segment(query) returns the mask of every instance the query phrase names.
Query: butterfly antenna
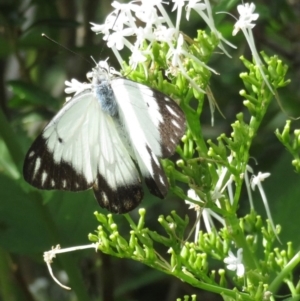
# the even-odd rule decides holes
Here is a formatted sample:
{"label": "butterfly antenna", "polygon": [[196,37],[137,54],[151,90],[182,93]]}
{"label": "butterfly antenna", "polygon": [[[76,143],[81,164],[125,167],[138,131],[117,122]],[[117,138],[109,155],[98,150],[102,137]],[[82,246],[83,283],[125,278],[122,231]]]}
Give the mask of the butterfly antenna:
{"label": "butterfly antenna", "polygon": [[[113,24],[110,30],[111,31],[113,30],[116,24],[118,18],[121,12],[121,10],[119,10],[117,14]],[[110,37],[111,32],[110,31],[107,37],[106,41],[108,41],[109,35]],[[104,47],[102,47],[102,49],[100,51],[100,57],[103,51]],[[94,60],[93,57],[92,59]]]}
{"label": "butterfly antenna", "polygon": [[93,56],[90,56],[92,60],[95,64],[97,67],[97,63]]}
{"label": "butterfly antenna", "polygon": [[50,41],[62,48],[77,56],[90,63],[92,63],[84,57],[68,48],[59,43],[48,36],[46,34],[42,33],[41,35],[44,39],[45,38]]}

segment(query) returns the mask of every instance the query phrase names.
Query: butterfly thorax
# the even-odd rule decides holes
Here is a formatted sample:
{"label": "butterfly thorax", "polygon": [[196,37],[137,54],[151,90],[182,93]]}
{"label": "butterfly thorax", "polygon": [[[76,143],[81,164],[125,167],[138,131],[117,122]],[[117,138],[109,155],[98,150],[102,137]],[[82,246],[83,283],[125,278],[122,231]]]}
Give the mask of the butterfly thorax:
{"label": "butterfly thorax", "polygon": [[92,84],[94,96],[96,97],[103,111],[113,117],[116,117],[118,114],[118,107],[113,90],[112,89],[109,78],[108,76],[105,76],[105,74],[101,72],[97,72],[93,77]]}

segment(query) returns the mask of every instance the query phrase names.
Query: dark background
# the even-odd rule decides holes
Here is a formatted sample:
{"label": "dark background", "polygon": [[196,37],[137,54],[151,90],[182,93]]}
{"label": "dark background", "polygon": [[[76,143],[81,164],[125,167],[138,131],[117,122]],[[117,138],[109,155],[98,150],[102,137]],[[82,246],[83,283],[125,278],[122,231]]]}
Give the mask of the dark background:
{"label": "dark background", "polygon": [[[100,35],[96,36],[90,29],[89,22],[103,23],[106,15],[111,11],[110,1],[67,0],[59,1],[22,1],[0,0],[0,218],[0,300],[173,300],[186,294],[196,293],[199,300],[220,300],[220,297],[196,290],[184,283],[132,261],[117,259],[89,250],[66,255],[64,260],[56,259],[54,265],[54,273],[63,277],[65,269],[76,278],[78,285],[70,292],[63,290],[52,281],[44,263],[42,253],[58,243],[65,247],[89,243],[87,235],[95,230],[98,225],[93,215],[94,210],[100,210],[93,197],[91,191],[74,194],[65,192],[43,192],[33,189],[23,180],[21,170],[25,154],[33,140],[64,102],[64,81],[73,78],[86,82],[86,74],[93,66],[90,55],[97,61],[109,57],[110,64],[118,69],[118,65]],[[289,86],[279,91],[280,99],[285,112],[280,109],[278,103],[274,100],[251,150],[251,154],[255,160],[249,162],[256,172],[272,172],[271,177],[266,180],[264,185],[275,224],[281,224],[283,228],[281,239],[284,244],[289,240],[293,241],[295,250],[299,247],[300,182],[291,165],[291,157],[275,137],[274,132],[276,128],[282,129],[287,118],[300,116],[299,94],[300,32],[300,3],[296,0],[282,0],[264,1],[255,1],[260,17],[254,30],[257,48],[264,51],[269,55],[277,54],[290,68],[287,76],[293,81]],[[238,73],[246,71],[239,59],[242,54],[251,60],[251,54],[242,33],[232,38],[234,19],[226,14],[216,15],[217,27],[227,39],[238,46],[237,50],[226,48],[234,58],[230,60],[217,50],[209,64],[221,74],[212,76],[211,88],[226,120],[217,112],[215,116],[215,126],[211,128],[209,107],[207,103],[201,120],[207,138],[214,139],[224,132],[229,136],[237,112],[244,111],[247,120],[248,116],[238,92],[243,86]],[[184,202],[171,196],[162,202],[147,195],[142,205],[147,208],[147,226],[160,231],[156,218],[161,214],[167,214],[174,209],[183,216],[188,211]],[[206,26],[196,14],[191,14],[190,22],[182,21],[181,30],[193,38],[198,30]],[[213,1],[216,11],[228,11],[237,16],[236,6],[239,1]],[[46,33],[59,43],[82,56],[75,55],[41,37],[41,33]],[[240,214],[248,213],[249,207],[246,194],[241,201]],[[259,194],[255,194],[255,205],[258,212],[265,217]],[[128,228],[122,217],[117,215],[116,219],[125,233]],[[293,128],[299,127],[299,122],[293,122]],[[133,218],[137,219],[137,212],[133,211]],[[61,278],[65,284],[67,279]]]}

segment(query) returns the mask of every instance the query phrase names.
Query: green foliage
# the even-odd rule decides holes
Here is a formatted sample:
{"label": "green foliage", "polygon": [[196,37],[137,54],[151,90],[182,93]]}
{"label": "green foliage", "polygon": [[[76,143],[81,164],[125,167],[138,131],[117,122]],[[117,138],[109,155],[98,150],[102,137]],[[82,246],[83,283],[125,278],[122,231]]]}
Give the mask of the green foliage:
{"label": "green foliage", "polygon": [[274,132],[279,140],[286,148],[292,155],[295,159],[291,162],[297,172],[299,173],[300,171],[300,156],[299,158],[300,150],[300,132],[299,128],[294,130],[294,135],[291,137],[290,133],[291,129],[291,120],[287,120],[284,128],[281,134],[278,129]]}
{"label": "green foliage", "polygon": [[[277,235],[280,231],[279,226],[274,234],[273,224],[268,221],[264,225],[260,216],[253,210],[243,218],[238,218],[236,214],[241,197],[243,178],[249,160],[250,150],[253,140],[257,134],[273,97],[273,93],[265,86],[264,80],[255,64],[241,57],[243,63],[250,72],[241,74],[245,87],[239,94],[247,100],[243,102],[250,115],[249,121],[245,120],[243,112],[236,115],[236,120],[232,125],[232,133],[228,136],[222,133],[217,139],[217,144],[209,139],[207,148],[204,138],[201,134],[201,124],[197,121],[202,112],[203,95],[199,95],[192,87],[186,89],[186,84],[180,85],[186,79],[176,80],[168,84],[166,93],[177,92],[175,98],[180,98],[182,106],[186,114],[188,129],[187,135],[183,139],[183,146],[178,147],[178,153],[182,159],[178,161],[177,167],[171,162],[165,162],[165,168],[171,181],[172,191],[180,197],[186,195],[179,182],[187,184],[197,192],[204,206],[216,211],[224,218],[226,227],[206,233],[201,230],[195,242],[188,242],[186,228],[189,223],[187,217],[183,219],[173,211],[166,217],[161,216],[157,219],[168,236],[159,234],[145,226],[145,211],[140,209],[140,219],[137,225],[126,215],[128,221],[131,228],[129,240],[121,236],[112,215],[95,214],[100,224],[96,234],[90,235],[90,240],[99,243],[99,250],[110,255],[122,258],[130,258],[176,277],[192,286],[220,294],[226,300],[259,300],[272,298],[273,294],[277,291],[283,279],[290,278],[289,286],[294,288],[291,294],[298,295],[297,289],[292,282],[292,270],[299,261],[298,254],[293,253],[291,241],[287,245],[286,250],[275,247]],[[243,262],[247,270],[245,278],[233,277],[236,289],[230,290],[225,271],[221,269],[217,272],[209,267],[212,259],[222,262],[232,246],[231,242],[243,250]],[[266,65],[264,71],[274,88],[283,87],[289,82],[284,79],[288,68],[276,57],[269,57],[262,53]],[[235,186],[232,204],[228,195],[220,199],[220,207],[216,206],[213,193],[219,179],[217,171],[225,167],[234,178]],[[143,78],[143,67],[132,73],[132,79]],[[151,63],[152,69],[161,69],[161,64],[154,59]],[[189,105],[193,95],[199,100],[196,108]],[[163,245],[166,249],[163,253],[159,253],[157,244]],[[203,77],[198,69],[198,77],[203,84]],[[151,80],[152,76],[144,75],[144,81]],[[259,251],[264,248],[264,257],[260,258]]]}
{"label": "green foliage", "polygon": [[[273,149],[277,142],[271,138],[274,128],[281,128],[285,118],[274,100],[274,96],[266,85],[256,64],[242,56],[243,67],[237,58],[245,48],[243,36],[234,37],[239,50],[231,60],[219,52],[217,36],[207,30],[193,31],[204,26],[196,21],[188,21],[185,39],[190,53],[200,61],[214,68],[219,76],[196,60],[186,59],[184,65],[187,74],[169,74],[167,81],[164,72],[169,67],[166,63],[168,45],[155,43],[152,56],[148,57],[146,70],[141,64],[134,72],[124,62],[123,71],[125,76],[139,82],[147,84],[169,95],[180,104],[187,117],[187,132],[177,150],[177,157],[162,162],[171,186],[169,200],[160,202],[147,194],[142,204],[144,208],[123,217],[97,212],[98,226],[91,213],[99,209],[89,193],[44,192],[34,189],[25,183],[22,177],[22,164],[26,150],[45,124],[60,107],[64,97],[63,80],[83,76],[92,67],[79,58],[58,50],[57,46],[39,37],[43,31],[59,42],[86,57],[93,55],[96,60],[100,59],[98,41],[86,30],[88,22],[98,20],[102,22],[108,9],[106,3],[83,5],[85,1],[76,1],[83,6],[76,9],[84,19],[76,37],[76,30],[81,24],[75,20],[75,1],[70,7],[50,1],[32,1],[25,7],[22,1],[4,1],[0,5],[1,36],[0,41],[1,74],[0,123],[0,293],[2,300],[29,300],[37,297],[28,291],[28,284],[39,275],[50,278],[42,262],[42,253],[59,243],[63,246],[85,244],[87,233],[97,229],[88,239],[98,244],[98,258],[86,253],[59,255],[55,262],[54,273],[64,269],[73,292],[64,296],[48,293],[56,284],[49,285],[45,300],[99,300],[101,295],[103,300],[153,300],[156,293],[163,299],[161,288],[171,287],[183,301],[200,299],[203,291],[221,296],[225,300],[272,300],[286,294],[286,300],[299,300],[300,290],[297,268],[299,264],[298,206],[299,180],[289,168],[290,160],[281,153],[281,148]],[[290,22],[298,22],[297,10],[292,10],[286,1],[277,1],[273,7],[261,1],[259,8],[261,20],[258,39],[265,52],[261,53],[264,64],[262,68],[276,93],[275,98],[294,116],[300,115],[297,100],[299,96],[297,73],[292,68],[289,75],[294,81],[288,86],[286,60],[293,68],[295,56],[290,50],[295,37],[291,36],[294,28]],[[255,209],[246,205],[245,173],[252,156],[258,160],[259,170],[272,170],[272,176],[264,185],[274,221],[282,225],[275,228],[264,216],[264,209],[255,201]],[[300,147],[297,121],[287,121],[282,133],[277,129],[275,135],[293,157],[292,165],[296,172],[300,171]],[[188,200],[200,208],[195,222],[202,218],[203,209],[210,209],[225,221],[207,232],[203,227],[203,220],[197,238],[193,241],[195,213],[187,211],[187,206],[182,200]],[[242,248],[245,276],[241,278],[227,268],[223,261],[230,249]],[[233,21],[224,14],[214,15],[218,29],[230,41]],[[207,99],[221,110],[221,114],[215,114],[215,127],[210,127],[210,117]],[[228,11],[239,2],[223,0],[215,7],[214,11]],[[133,259],[126,264],[121,260],[108,264],[101,252],[115,257]],[[187,196],[188,188],[195,191],[200,200]],[[282,58],[276,56],[270,46],[275,45]],[[115,297],[105,298],[107,286]],[[105,46],[100,58],[109,57]],[[224,188],[233,185],[232,195]],[[148,295],[143,290],[148,287],[152,290]],[[84,45],[74,44],[82,38]],[[220,183],[220,174],[225,171],[224,178]],[[191,85],[188,78],[194,79],[195,86]],[[109,63],[115,65],[111,55]],[[199,92],[198,88],[205,90],[206,94]],[[276,90],[284,87],[281,94]],[[217,197],[221,191],[223,198]]]}

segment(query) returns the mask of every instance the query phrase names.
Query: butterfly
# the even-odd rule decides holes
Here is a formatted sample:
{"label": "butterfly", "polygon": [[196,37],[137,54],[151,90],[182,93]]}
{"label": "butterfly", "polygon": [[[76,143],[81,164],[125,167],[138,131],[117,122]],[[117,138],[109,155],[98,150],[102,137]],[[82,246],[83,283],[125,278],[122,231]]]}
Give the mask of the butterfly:
{"label": "butterfly", "polygon": [[144,196],[140,174],[151,194],[163,199],[168,191],[169,184],[159,159],[170,157],[175,151],[177,145],[185,132],[186,124],[185,118],[182,110],[171,98],[160,92],[145,85],[126,79],[109,67],[106,61],[100,61],[88,76],[90,83],[82,85],[82,89],[71,98],[52,119],[33,143],[26,155],[23,168],[23,174],[26,181],[38,189],[53,190],[82,191],[92,188],[99,205],[114,213],[126,213],[138,206]]}

